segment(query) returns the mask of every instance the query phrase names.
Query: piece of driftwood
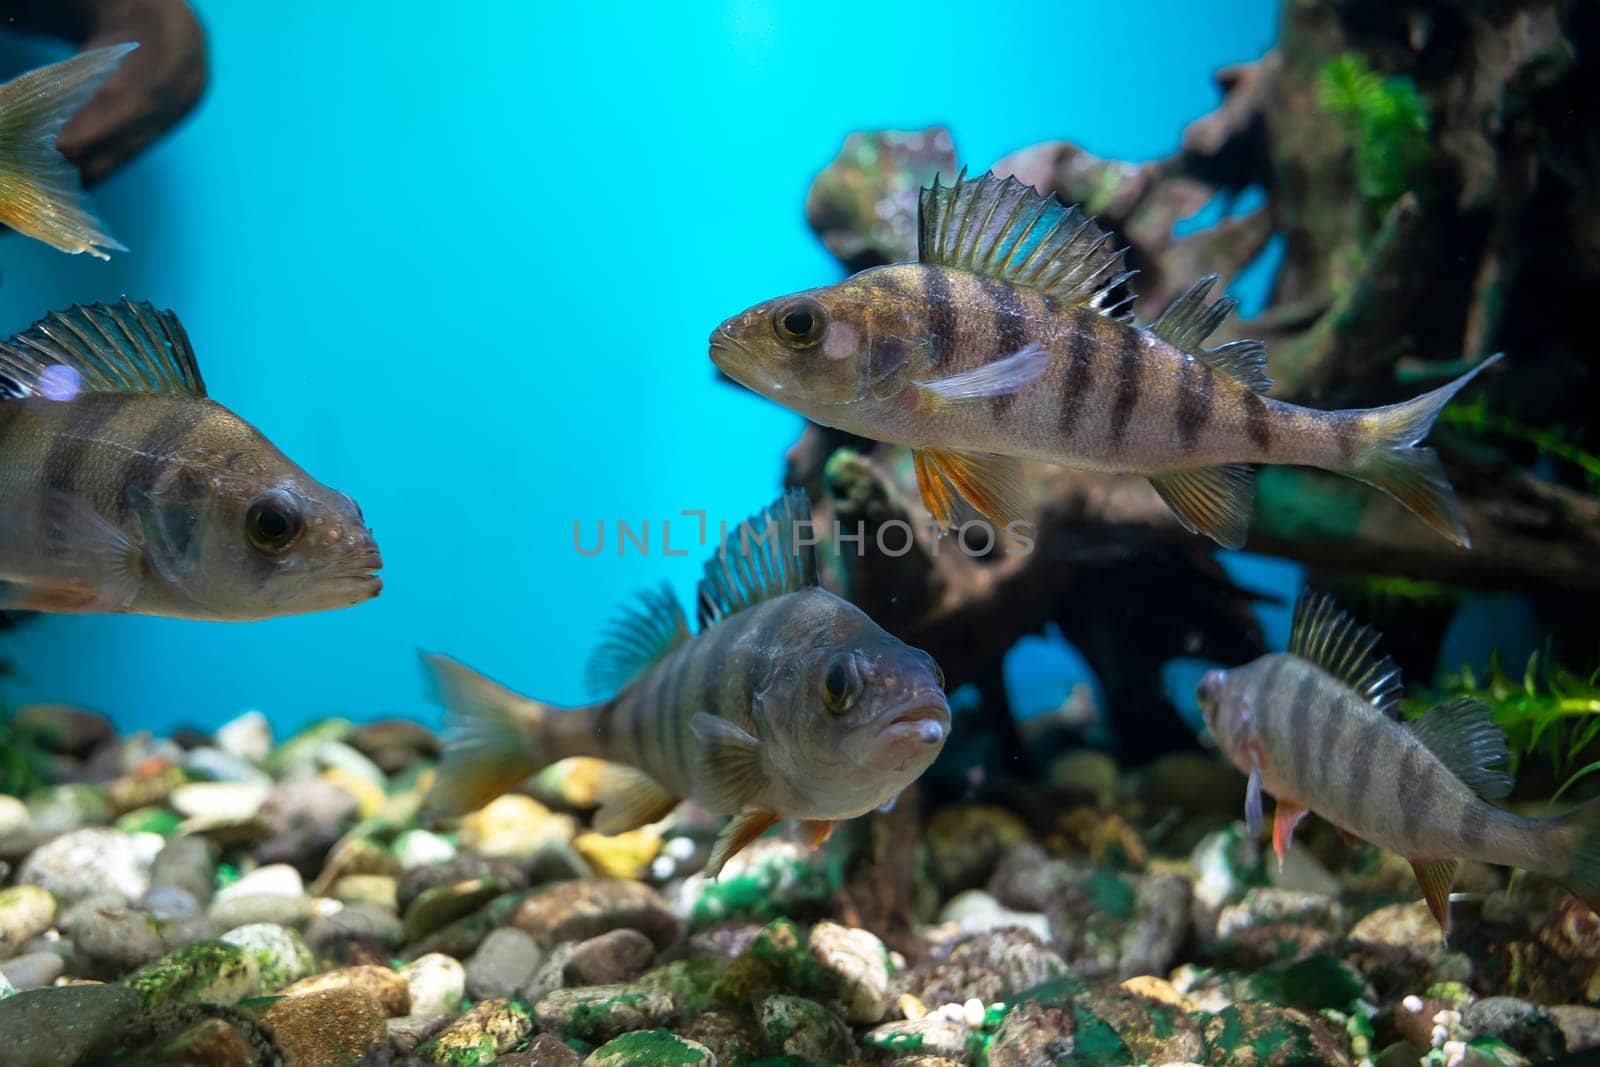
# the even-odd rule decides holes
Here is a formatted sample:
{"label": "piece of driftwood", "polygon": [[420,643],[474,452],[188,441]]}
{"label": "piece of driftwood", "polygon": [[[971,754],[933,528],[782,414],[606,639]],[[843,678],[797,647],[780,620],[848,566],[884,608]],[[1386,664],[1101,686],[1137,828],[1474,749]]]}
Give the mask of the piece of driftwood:
{"label": "piece of driftwood", "polygon": [[136,41],[140,47],[128,57],[78,113],[61,129],[57,147],[79,167],[86,185],[97,182],[137,155],[189,113],[199,100],[207,81],[205,36],[196,14],[184,0],[0,0],[0,22],[10,29],[64,38],[86,49]]}

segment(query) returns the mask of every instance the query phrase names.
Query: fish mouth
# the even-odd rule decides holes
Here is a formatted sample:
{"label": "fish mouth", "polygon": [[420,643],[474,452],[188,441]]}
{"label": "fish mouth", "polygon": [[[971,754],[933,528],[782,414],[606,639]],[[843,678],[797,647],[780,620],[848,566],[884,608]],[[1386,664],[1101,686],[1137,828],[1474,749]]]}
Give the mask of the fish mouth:
{"label": "fish mouth", "polygon": [[725,326],[719,326],[710,338],[710,357],[714,365],[730,379],[761,395],[772,396],[782,391],[782,384],[763,370],[755,355],[745,345],[730,334]]}
{"label": "fish mouth", "polygon": [[926,745],[941,744],[948,734],[950,717],[947,703],[943,699],[922,695],[887,713],[888,717],[883,729],[886,740],[909,740]]}

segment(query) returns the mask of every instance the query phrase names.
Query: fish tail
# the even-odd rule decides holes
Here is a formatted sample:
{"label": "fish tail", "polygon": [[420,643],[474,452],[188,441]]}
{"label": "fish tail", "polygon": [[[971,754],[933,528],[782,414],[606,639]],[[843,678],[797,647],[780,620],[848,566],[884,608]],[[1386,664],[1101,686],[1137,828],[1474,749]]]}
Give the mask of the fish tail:
{"label": "fish tail", "polygon": [[0,88],[0,222],[67,253],[86,253],[107,260],[109,250],[127,251],[88,210],[77,169],[56,149],[56,136],[63,125],[87,101],[136,44],[122,44],[87,51],[65,61],[24,74]]}
{"label": "fish tail", "polygon": [[1555,824],[1566,844],[1567,868],[1558,878],[1572,894],[1593,910],[1600,914],[1600,798],[1588,802],[1555,819]]}
{"label": "fish tail", "polygon": [[1362,420],[1368,443],[1345,473],[1389,494],[1448,539],[1464,548],[1470,547],[1470,538],[1456,497],[1434,450],[1417,444],[1426,437],[1444,406],[1480,372],[1503,357],[1498,353],[1447,384],[1408,401],[1355,413]]}
{"label": "fish tail", "polygon": [[483,806],[558,758],[548,750],[549,718],[562,713],[556,708],[521,696],[455,661],[439,655],[423,655],[425,666],[447,711],[444,754],[426,803],[431,810],[444,814],[462,814]]}

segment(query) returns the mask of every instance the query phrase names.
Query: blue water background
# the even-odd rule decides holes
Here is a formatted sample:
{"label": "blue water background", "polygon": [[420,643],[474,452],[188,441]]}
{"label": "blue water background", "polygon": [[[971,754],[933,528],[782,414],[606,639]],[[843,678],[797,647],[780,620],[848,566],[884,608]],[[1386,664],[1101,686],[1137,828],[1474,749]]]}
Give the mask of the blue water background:
{"label": "blue water background", "polygon": [[[692,508],[734,521],[773,497],[798,418],[713,380],[704,342],[713,325],[754,300],[837,278],[839,268],[807,231],[801,208],[809,180],[854,129],[948,124],[964,160],[978,167],[1034,142],[1063,137],[1104,155],[1138,161],[1172,152],[1184,124],[1216,104],[1215,69],[1258,56],[1275,38],[1277,0],[1204,3],[708,3],[645,5],[256,4],[202,0],[213,65],[207,96],[189,122],[96,191],[103,218],[132,251],[107,265],[8,235],[0,239],[0,331],[23,329],[47,310],[129,294],[180,312],[213,395],[256,424],[311,473],[359,500],[385,553],[387,588],[380,599],[347,611],[240,626],[114,616],[44,618],[2,643],[25,673],[0,687],[0,698],[69,700],[109,712],[125,729],[214,724],[255,706],[285,729],[322,715],[435,717],[415,661],[418,648],[448,651],[526,691],[558,701],[578,701],[587,649],[618,600],[663,578],[688,597],[702,562],[693,520],[678,519],[670,559],[661,552],[660,523]],[[62,44],[3,37],[4,75],[64,56]],[[650,554],[615,554],[616,521],[651,522]],[[574,552],[574,521],[608,526],[607,552],[589,559]],[[1267,274],[1258,270],[1242,294],[1258,300]]]}

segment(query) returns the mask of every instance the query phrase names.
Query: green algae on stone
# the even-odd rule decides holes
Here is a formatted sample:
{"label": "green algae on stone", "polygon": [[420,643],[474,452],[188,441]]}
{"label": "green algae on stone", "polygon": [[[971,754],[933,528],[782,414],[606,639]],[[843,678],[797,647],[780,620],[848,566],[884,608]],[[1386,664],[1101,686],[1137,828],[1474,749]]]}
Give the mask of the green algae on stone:
{"label": "green algae on stone", "polygon": [[515,1047],[534,1031],[534,1021],[526,1006],[518,1000],[494,999],[481,1002],[439,1034],[422,1045],[417,1054],[429,1062],[456,1067],[473,1067],[494,1062],[497,1057]]}
{"label": "green algae on stone", "polygon": [[986,1056],[989,1067],[1031,1067],[1038,1062],[1077,1067],[1130,1065],[1136,1062],[1126,1043],[1109,1024],[1070,998],[1050,997],[1020,1001],[1008,1011],[989,1041]]}
{"label": "green algae on stone", "polygon": [[654,1029],[627,1033],[609,1041],[595,1050],[585,1061],[585,1067],[689,1067],[696,1064],[711,1064],[715,1059],[706,1047],[663,1029]]}
{"label": "green algae on stone", "polygon": [[1217,1067],[1349,1067],[1349,1051],[1320,1021],[1296,1009],[1261,1003],[1246,1002],[1232,1005],[1206,1018],[1202,1025],[1206,1049],[1206,1064]]}
{"label": "green algae on stone", "polygon": [[308,976],[316,970],[316,959],[299,934],[286,927],[271,923],[256,923],[238,927],[221,935],[218,940],[243,949],[252,955],[258,965],[260,989],[270,993]]}
{"label": "green algae on stone", "polygon": [[636,988],[663,992],[672,998],[684,1018],[694,1018],[715,1004],[717,987],[731,965],[720,958],[700,956],[674,961],[652,969],[639,976],[633,983]]}
{"label": "green algae on stone", "polygon": [[220,941],[200,941],[180,948],[140,968],[124,978],[122,984],[136,993],[147,1008],[184,1003],[214,1003],[230,1005],[258,991],[260,983],[259,964],[254,956],[243,948]]}
{"label": "green algae on stone", "polygon": [[823,1000],[838,999],[841,985],[841,977],[810,954],[808,935],[794,923],[786,919],[777,919],[767,924],[744,951],[726,970],[712,991],[714,1002],[735,1009],[751,1006],[764,993],[783,991]]}
{"label": "green algae on stone", "polygon": [[1249,997],[1311,1012],[1332,1009],[1345,1011],[1367,994],[1366,982],[1358,972],[1335,955],[1321,954],[1295,962],[1277,965],[1250,975],[1244,985]]}
{"label": "green algae on stone", "polygon": [[603,1042],[630,1031],[670,1025],[679,1014],[678,1005],[672,996],[663,990],[623,985],[559,988],[541,998],[534,1008],[534,1016],[541,1028],[564,1037],[576,1037],[592,1043]]}
{"label": "green algae on stone", "polygon": [[407,943],[415,942],[454,921],[469,915],[508,890],[510,885],[502,878],[487,876],[428,889],[417,895],[407,907],[403,919],[403,936]]}
{"label": "green algae on stone", "polygon": [[129,834],[144,832],[155,833],[164,837],[171,836],[182,821],[182,817],[170,809],[162,806],[146,806],[129,811],[118,817],[114,823],[114,828]]}
{"label": "green algae on stone", "polygon": [[820,912],[840,886],[827,869],[820,867],[797,853],[769,849],[751,861],[743,872],[726,872],[716,880],[704,879],[690,911],[689,928],[697,930],[733,919],[765,921],[781,917],[802,917]]}
{"label": "green algae on stone", "polygon": [[768,1049],[808,1061],[824,1063],[835,1063],[850,1060],[854,1051],[850,1032],[843,1021],[818,1002],[804,997],[779,994],[764,998],[757,1010],[758,1022]]}

